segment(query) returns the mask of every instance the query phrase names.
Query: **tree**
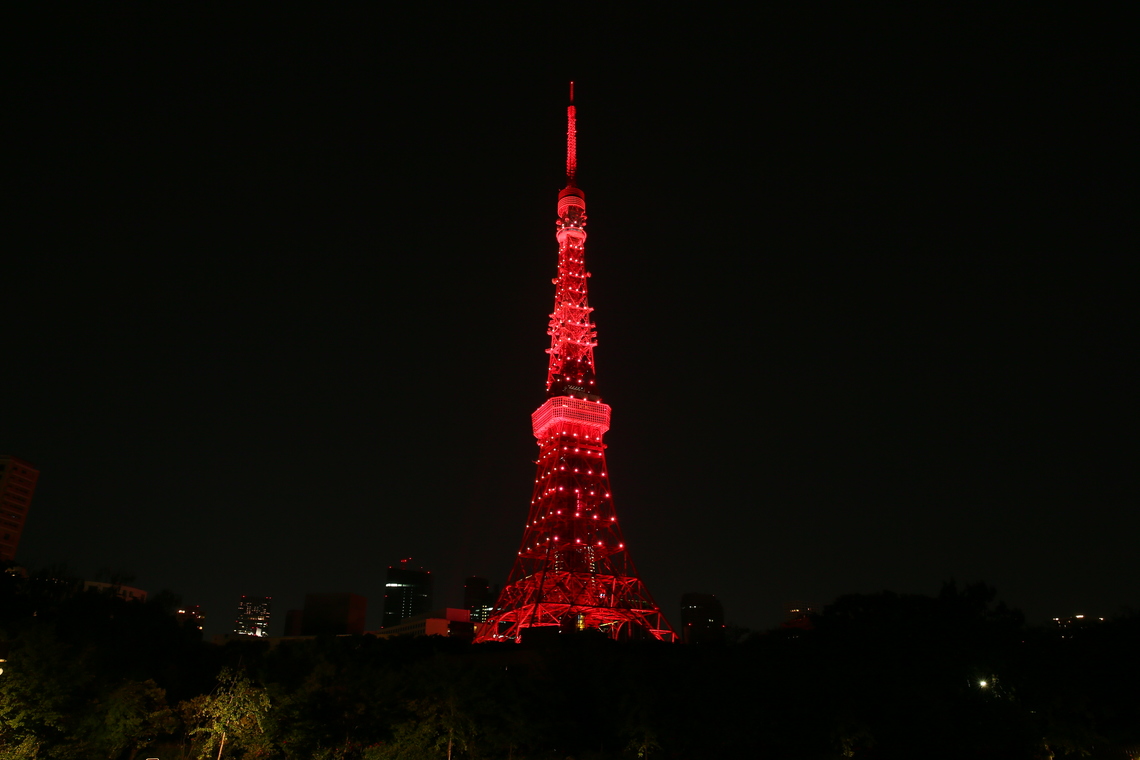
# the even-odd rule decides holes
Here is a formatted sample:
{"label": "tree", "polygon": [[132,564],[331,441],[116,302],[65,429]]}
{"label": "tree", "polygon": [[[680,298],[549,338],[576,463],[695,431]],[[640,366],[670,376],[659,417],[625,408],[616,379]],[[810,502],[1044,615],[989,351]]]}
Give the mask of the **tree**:
{"label": "tree", "polygon": [[438,697],[413,700],[407,705],[413,717],[395,727],[393,741],[371,751],[368,757],[375,760],[422,760],[445,757],[449,760],[461,755],[466,755],[476,734],[476,726],[460,705],[455,694],[446,694]]}
{"label": "tree", "polygon": [[103,721],[104,728],[101,737],[110,757],[118,757],[125,751],[129,751],[128,757],[132,760],[140,750],[148,746],[160,736],[172,732],[178,723],[167,703],[165,691],[157,686],[153,680],[142,681],[126,681],[120,685],[107,697]]}
{"label": "tree", "polygon": [[15,748],[31,746],[29,742],[42,748],[66,741],[73,735],[76,715],[82,712],[85,697],[95,680],[86,657],[60,641],[52,631],[40,628],[28,631],[13,644],[9,662],[0,681],[0,748],[15,752]]}
{"label": "tree", "polygon": [[232,749],[242,749],[249,757],[269,754],[269,742],[266,732],[266,721],[270,708],[270,700],[265,690],[251,681],[245,674],[227,667],[222,669],[218,677],[218,687],[213,694],[197,699],[191,707],[191,715],[198,726],[190,733],[204,735],[206,739],[199,754],[199,758],[206,758],[214,753],[215,747],[217,760],[221,759],[228,745]]}
{"label": "tree", "polygon": [[32,736],[26,735],[21,738],[10,740],[0,737],[0,760],[33,760],[37,757],[42,744],[39,740]]}

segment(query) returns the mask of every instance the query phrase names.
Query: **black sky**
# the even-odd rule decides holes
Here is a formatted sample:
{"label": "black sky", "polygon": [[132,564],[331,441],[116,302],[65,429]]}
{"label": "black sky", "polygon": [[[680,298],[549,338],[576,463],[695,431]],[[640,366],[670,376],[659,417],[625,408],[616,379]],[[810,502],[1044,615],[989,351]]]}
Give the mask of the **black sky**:
{"label": "black sky", "polygon": [[8,149],[15,191],[0,287],[6,341],[0,355],[0,450],[32,461],[42,472],[19,557],[32,565],[66,561],[88,578],[109,567],[206,607],[211,633],[227,629],[240,593],[274,595],[279,620],[310,591],[352,591],[369,597],[371,623],[378,624],[385,566],[407,555],[436,574],[437,603],[458,606],[464,574],[504,579],[521,537],[536,453],[528,416],[543,398],[557,191],[562,185],[566,80],[578,80],[580,183],[589,197],[591,297],[599,327],[598,382],[615,415],[608,454],[617,509],[642,576],[672,618],[682,591],[718,593],[732,621],[755,628],[778,623],[782,603],[885,589],[932,594],[943,580],[985,580],[1032,619],[1139,606],[1136,405],[1135,84],[1117,19],[1026,10],[1027,14],[763,12],[747,18],[663,11],[516,12],[461,6],[424,14],[221,18],[174,10],[92,8],[86,16],[30,21],[17,51],[10,111],[21,135]]}

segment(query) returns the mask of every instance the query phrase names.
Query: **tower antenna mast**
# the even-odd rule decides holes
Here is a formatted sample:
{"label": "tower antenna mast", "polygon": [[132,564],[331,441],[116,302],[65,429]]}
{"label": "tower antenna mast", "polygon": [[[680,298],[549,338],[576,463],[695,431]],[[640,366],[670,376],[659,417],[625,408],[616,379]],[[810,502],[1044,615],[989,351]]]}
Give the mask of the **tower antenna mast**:
{"label": "tower antenna mast", "polygon": [[576,111],[574,103],[574,82],[571,81],[569,87],[569,103],[567,111],[568,118],[567,141],[567,163],[566,167],[567,181],[567,186],[575,186],[577,164],[576,147]]}

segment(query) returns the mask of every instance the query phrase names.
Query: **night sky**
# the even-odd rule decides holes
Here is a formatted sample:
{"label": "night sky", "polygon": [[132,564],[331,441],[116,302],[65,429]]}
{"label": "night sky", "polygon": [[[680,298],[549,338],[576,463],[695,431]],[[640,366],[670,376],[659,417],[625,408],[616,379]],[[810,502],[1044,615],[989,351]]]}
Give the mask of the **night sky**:
{"label": "night sky", "polygon": [[465,574],[504,581],[521,538],[538,454],[528,416],[544,400],[557,193],[564,183],[566,81],[577,81],[580,185],[588,196],[590,297],[598,326],[598,386],[614,413],[607,454],[616,508],[641,576],[674,624],[683,591],[717,593],[731,623],[768,629],[792,599],[824,604],[845,593],[936,593],[943,581],[986,581],[1031,620],[1140,606],[1137,410],[1136,88],[1120,20],[1023,8],[1025,14],[760,12],[745,18],[682,10],[516,10],[478,4],[356,16],[208,17],[170,8],[87,7],[80,16],[29,21],[9,72],[9,233],[0,266],[0,451],[29,460],[42,471],[18,557],[31,567],[66,562],[84,577],[127,572],[148,592],[170,589],[205,608],[209,635],[231,629],[239,594],[274,596],[275,634],[306,593],[348,591],[368,597],[370,627],[379,627],[385,568],[404,556],[434,572],[437,606],[459,606]]}

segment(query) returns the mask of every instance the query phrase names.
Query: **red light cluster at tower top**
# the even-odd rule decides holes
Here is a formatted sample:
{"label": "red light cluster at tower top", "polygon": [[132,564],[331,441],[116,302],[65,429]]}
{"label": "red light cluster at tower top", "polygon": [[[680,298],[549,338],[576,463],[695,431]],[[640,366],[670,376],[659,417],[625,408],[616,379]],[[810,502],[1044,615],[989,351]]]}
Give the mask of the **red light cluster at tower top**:
{"label": "red light cluster at tower top", "polygon": [[602,438],[610,423],[610,409],[597,393],[593,348],[598,344],[587,295],[585,194],[576,186],[577,157],[574,88],[571,82],[568,111],[566,185],[558,195],[556,236],[559,248],[554,307],[547,330],[551,338],[546,388],[547,400],[532,415],[533,430],[540,448],[532,499],[521,546],[507,583],[476,641],[521,640],[524,630],[540,628],[565,631],[595,629],[614,639],[652,639],[676,641],[676,635],[635,571],[614,510]]}

